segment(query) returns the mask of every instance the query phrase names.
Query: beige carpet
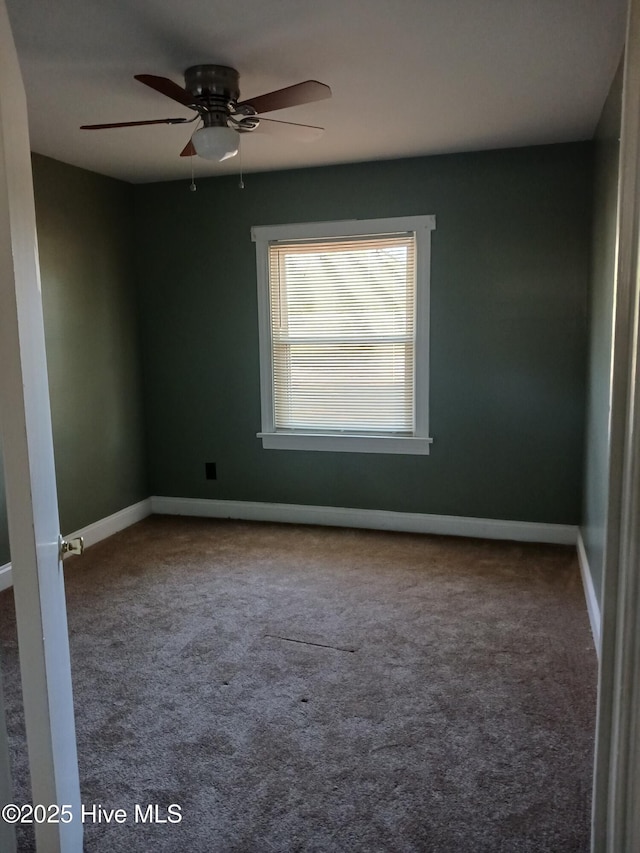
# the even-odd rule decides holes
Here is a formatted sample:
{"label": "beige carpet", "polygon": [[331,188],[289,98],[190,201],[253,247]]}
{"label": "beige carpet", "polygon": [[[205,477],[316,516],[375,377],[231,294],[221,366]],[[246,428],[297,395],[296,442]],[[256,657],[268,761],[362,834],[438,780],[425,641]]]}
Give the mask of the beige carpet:
{"label": "beige carpet", "polygon": [[[179,824],[85,825],[86,853],[295,853],[574,853],[588,851],[592,751],[596,693],[596,662],[574,550],[561,547],[300,526],[153,517],[92,548],[67,564],[67,587],[83,802],[134,812],[134,804],[180,805],[183,818]],[[11,594],[0,594],[0,639],[18,800],[29,797]],[[27,830],[20,834],[21,851],[34,849]]]}

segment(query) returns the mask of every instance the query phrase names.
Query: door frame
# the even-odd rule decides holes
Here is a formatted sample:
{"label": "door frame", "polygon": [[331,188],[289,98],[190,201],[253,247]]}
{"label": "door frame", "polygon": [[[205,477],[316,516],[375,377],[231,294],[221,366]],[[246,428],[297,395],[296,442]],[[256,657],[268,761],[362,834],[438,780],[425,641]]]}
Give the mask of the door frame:
{"label": "door frame", "polygon": [[639,333],[640,275],[640,0],[629,0],[625,56],[618,187],[616,275],[614,301],[611,382],[611,405],[609,423],[609,471],[602,610],[602,640],[599,672],[592,837],[592,853],[634,853],[640,842],[640,609],[640,345]]}

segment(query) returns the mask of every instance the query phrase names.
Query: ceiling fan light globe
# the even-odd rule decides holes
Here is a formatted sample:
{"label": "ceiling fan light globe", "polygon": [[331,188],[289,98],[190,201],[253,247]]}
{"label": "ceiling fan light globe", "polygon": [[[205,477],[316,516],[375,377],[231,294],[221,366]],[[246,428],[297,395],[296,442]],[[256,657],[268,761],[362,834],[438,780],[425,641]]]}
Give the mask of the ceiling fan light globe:
{"label": "ceiling fan light globe", "polygon": [[204,159],[221,162],[234,156],[238,153],[239,139],[237,131],[229,127],[214,126],[210,127],[202,127],[193,134],[192,141],[196,154]]}

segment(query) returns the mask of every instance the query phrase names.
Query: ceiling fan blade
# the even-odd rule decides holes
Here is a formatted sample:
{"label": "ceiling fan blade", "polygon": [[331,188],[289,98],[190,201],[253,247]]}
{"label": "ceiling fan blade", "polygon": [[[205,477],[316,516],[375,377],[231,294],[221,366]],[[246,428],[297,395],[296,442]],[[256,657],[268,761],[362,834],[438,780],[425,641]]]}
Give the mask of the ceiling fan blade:
{"label": "ceiling fan blade", "polygon": [[79,129],[103,129],[149,125],[166,124],[179,124],[188,122],[191,120],[184,118],[170,118],[168,119],[151,120],[115,123],[88,125],[84,125]]}
{"label": "ceiling fan blade", "polygon": [[252,106],[258,114],[309,103],[331,97],[331,90],[329,86],[314,80],[308,80],[297,84],[240,102],[237,106]]}
{"label": "ceiling fan blade", "polygon": [[271,119],[267,119],[260,117],[258,125],[253,132],[265,132],[272,135],[285,136],[293,140],[304,142],[312,142],[318,139],[324,133],[324,128],[296,123],[286,122]]}
{"label": "ceiling fan blade", "polygon": [[135,79],[150,87],[160,93],[186,106],[192,106],[194,102],[193,96],[187,91],[171,80],[160,76],[141,74],[143,75],[134,75]]}
{"label": "ceiling fan blade", "polygon": [[191,140],[190,140],[180,154],[181,157],[193,156],[197,155],[195,149]]}

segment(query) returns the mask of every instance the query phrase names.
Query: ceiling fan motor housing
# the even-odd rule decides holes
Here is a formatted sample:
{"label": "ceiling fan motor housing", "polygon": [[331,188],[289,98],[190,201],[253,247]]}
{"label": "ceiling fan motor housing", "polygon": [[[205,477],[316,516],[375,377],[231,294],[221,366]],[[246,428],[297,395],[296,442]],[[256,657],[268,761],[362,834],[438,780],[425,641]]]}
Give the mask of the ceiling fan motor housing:
{"label": "ceiling fan motor housing", "polygon": [[239,96],[239,73],[234,69],[226,66],[214,65],[197,65],[189,68],[185,71],[185,88],[199,100],[204,101],[221,99],[225,102],[236,102]]}
{"label": "ceiling fan motor housing", "polygon": [[218,65],[198,65],[188,68],[185,72],[185,87],[193,97],[199,108],[205,127],[216,126],[226,126],[230,110],[236,102],[239,96],[239,75],[237,71],[230,67]]}

